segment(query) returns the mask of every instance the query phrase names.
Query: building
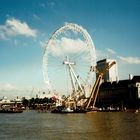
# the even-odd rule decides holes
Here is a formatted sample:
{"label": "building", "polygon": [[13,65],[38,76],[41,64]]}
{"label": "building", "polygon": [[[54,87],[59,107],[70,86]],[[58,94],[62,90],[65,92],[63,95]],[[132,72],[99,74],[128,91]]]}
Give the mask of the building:
{"label": "building", "polygon": [[[111,67],[104,75],[102,79],[104,82],[109,82],[118,81],[119,80],[118,73],[117,63]],[[114,61],[116,62],[116,60],[110,59],[105,59],[101,60],[97,62],[97,66],[96,66],[98,71],[101,72],[103,70]],[[96,76],[97,78],[98,74],[98,72]]]}
{"label": "building", "polygon": [[121,80],[117,82],[116,81],[112,82],[104,82],[101,84],[98,96],[96,103],[96,106],[101,107],[111,107],[128,108],[140,108],[140,76],[135,76],[131,79],[125,80]]}

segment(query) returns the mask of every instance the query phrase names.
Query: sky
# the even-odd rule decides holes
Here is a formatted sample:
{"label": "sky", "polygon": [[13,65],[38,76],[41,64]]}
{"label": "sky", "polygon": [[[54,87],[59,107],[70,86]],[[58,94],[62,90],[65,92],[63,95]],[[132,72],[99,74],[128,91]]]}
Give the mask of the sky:
{"label": "sky", "polygon": [[37,92],[41,89],[45,88],[45,84],[43,75],[42,62],[43,64],[44,45],[49,39],[56,29],[62,26],[66,23],[74,23],[79,25],[86,29],[91,37],[95,46],[97,59],[98,60],[105,58],[116,59],[118,66],[119,79],[128,79],[129,74],[136,75],[140,75],[140,0],[71,0],[4,0],[0,0],[0,97],[5,96],[29,95],[30,97],[33,92]]}

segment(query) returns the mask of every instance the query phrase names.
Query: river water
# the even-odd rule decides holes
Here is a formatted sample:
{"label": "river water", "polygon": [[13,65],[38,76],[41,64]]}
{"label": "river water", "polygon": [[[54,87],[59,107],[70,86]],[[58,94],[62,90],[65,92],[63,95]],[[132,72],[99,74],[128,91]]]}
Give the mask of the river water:
{"label": "river water", "polygon": [[43,113],[39,113],[36,111],[31,110],[29,111],[24,111],[23,113],[7,114],[1,113],[0,116],[0,140],[125,140],[123,139],[132,140],[139,140],[140,138],[140,113],[124,112],[102,112],[83,114],[63,114]]}

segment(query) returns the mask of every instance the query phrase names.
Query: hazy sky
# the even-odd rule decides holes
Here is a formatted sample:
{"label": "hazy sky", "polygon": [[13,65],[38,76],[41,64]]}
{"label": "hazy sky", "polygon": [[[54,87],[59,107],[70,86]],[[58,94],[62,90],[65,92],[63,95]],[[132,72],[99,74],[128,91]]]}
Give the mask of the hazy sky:
{"label": "hazy sky", "polygon": [[107,57],[109,58],[116,59],[118,63],[119,79],[127,79],[130,73],[134,75],[140,75],[140,0],[0,0],[0,94],[3,95],[3,93],[14,94],[10,91],[17,91],[22,93],[22,89],[27,89],[28,93],[33,87],[37,89],[44,86],[44,81],[42,71],[42,62],[44,50],[41,46],[46,41],[50,38],[53,32],[58,28],[64,25],[64,23],[69,22],[75,23],[85,28],[88,32],[93,40],[96,50],[97,56],[97,60]]}

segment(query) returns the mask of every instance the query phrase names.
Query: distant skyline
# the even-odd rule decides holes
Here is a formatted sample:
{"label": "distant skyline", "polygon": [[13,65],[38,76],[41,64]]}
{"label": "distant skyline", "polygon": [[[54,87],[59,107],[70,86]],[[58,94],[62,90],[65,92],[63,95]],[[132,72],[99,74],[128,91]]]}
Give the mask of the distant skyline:
{"label": "distant skyline", "polygon": [[129,79],[129,74],[136,75],[140,75],[140,0],[71,0],[22,0],[24,1],[16,0],[0,0],[0,97],[5,96],[27,95],[31,96],[33,87],[36,93],[40,90],[38,89],[43,89],[45,86],[42,70],[42,62],[44,50],[42,46],[51,36],[54,31],[65,24],[66,22],[75,23],[81,26],[87,30],[93,40],[95,47],[97,56],[97,60],[105,58],[116,59],[118,64],[119,79]]}

